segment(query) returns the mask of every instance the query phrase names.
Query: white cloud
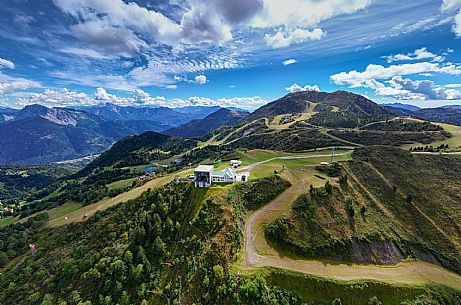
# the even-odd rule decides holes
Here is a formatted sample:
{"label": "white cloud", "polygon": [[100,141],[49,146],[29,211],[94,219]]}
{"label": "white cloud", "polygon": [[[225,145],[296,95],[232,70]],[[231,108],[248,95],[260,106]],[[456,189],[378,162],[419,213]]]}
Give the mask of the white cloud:
{"label": "white cloud", "polygon": [[[104,75],[93,75],[89,74],[70,71],[60,71],[56,72],[49,73],[50,76],[61,79],[63,83],[68,84],[76,84],[84,86],[97,87],[103,87],[117,90],[128,91],[132,91],[139,86],[144,86],[143,81],[139,81],[127,79],[125,76],[119,75],[110,74]],[[151,78],[151,81],[159,81],[159,84],[162,84],[162,81],[169,81],[166,79],[157,79]]]}
{"label": "white cloud", "polygon": [[383,96],[390,97],[402,100],[457,100],[461,99],[461,92],[455,89],[436,85],[432,80],[420,80],[414,81],[408,78],[404,79],[400,76],[396,76],[386,82],[389,86],[382,85],[377,88],[375,94]]}
{"label": "white cloud", "polygon": [[427,50],[428,49],[424,47],[419,49],[418,49],[413,52],[406,54],[399,54],[387,56],[382,57],[387,59],[388,63],[391,63],[397,61],[415,61],[419,60],[430,59],[434,62],[440,62],[444,61],[445,57],[437,55]]}
{"label": "white cloud", "polygon": [[303,87],[302,87],[297,84],[294,84],[289,87],[288,86],[285,90],[292,93],[296,92],[313,91],[320,91],[320,89],[318,85],[312,85],[314,86],[306,85]]}
{"label": "white cloud", "polygon": [[133,95],[129,97],[123,97],[108,93],[103,87],[96,89],[94,96],[81,92],[71,91],[65,88],[59,90],[47,89],[42,93],[31,93],[26,97],[16,99],[18,104],[22,106],[33,104],[40,104],[51,107],[66,106],[87,106],[100,104],[102,102],[107,102],[123,106],[133,105],[142,106],[149,106],[168,107],[173,108],[189,106],[210,106],[235,107],[253,110],[269,102],[257,96],[253,97],[243,97],[229,98],[213,99],[202,97],[192,97],[185,99],[174,98],[168,99],[162,96],[152,96],[143,90],[137,89],[133,91]]}
{"label": "white cloud", "polygon": [[457,13],[454,19],[453,31],[457,36],[461,36],[461,0],[443,0],[443,3],[441,9],[445,12],[449,12],[453,11],[457,12]]}
{"label": "white cloud", "polygon": [[303,29],[297,29],[289,31],[279,31],[273,35],[267,34],[265,35],[265,39],[267,46],[274,48],[274,49],[287,47],[293,44],[298,44],[303,43],[307,41],[319,40],[323,38],[325,34],[319,27],[311,31]]}
{"label": "white cloud", "polygon": [[17,103],[22,106],[33,104],[41,104],[47,106],[63,106],[82,105],[80,106],[88,105],[92,105],[96,104],[96,100],[86,94],[73,91],[69,91],[67,88],[64,88],[59,90],[47,89],[42,93],[32,93],[29,97],[25,98],[21,98],[17,99]]}
{"label": "white cloud", "polygon": [[100,60],[101,59],[108,59],[112,58],[94,50],[86,48],[82,48],[68,47],[70,48],[66,48],[59,50],[63,53],[74,55],[82,57],[86,57],[88,58]]}
{"label": "white cloud", "polygon": [[197,84],[198,85],[202,85],[207,83],[208,81],[206,76],[204,75],[199,75],[195,76],[195,77],[193,81],[190,82]]}
{"label": "white cloud", "polygon": [[100,101],[104,101],[111,102],[115,100],[117,96],[107,93],[106,89],[100,87],[96,89],[95,96],[95,100]]}
{"label": "white cloud", "polygon": [[173,99],[168,101],[170,107],[199,106],[212,106],[231,107],[235,107],[250,110],[254,110],[268,103],[270,101],[267,101],[258,96],[253,97],[241,97],[229,98],[213,99],[201,97],[191,97],[187,99]]}
{"label": "white cloud", "polygon": [[461,6],[461,0],[443,0],[442,6],[442,10],[445,11],[447,11],[455,9],[459,9]]}
{"label": "white cloud", "polygon": [[141,6],[134,2],[127,3],[122,0],[84,0],[76,2],[72,0],[54,0],[55,5],[64,12],[68,13],[81,22],[76,25],[79,30],[76,35],[100,46],[108,46],[115,49],[116,40],[107,41],[111,36],[99,36],[103,28],[106,33],[111,33],[119,39],[123,38],[122,33],[127,37],[127,41],[122,40],[121,47],[135,47],[128,50],[133,51],[142,46],[137,38],[144,37],[143,42],[155,41],[156,43],[174,46],[179,43],[194,44],[205,42],[222,43],[232,39],[231,25],[246,21],[259,11],[262,6],[261,0],[240,0],[236,1],[214,0],[201,1],[197,0],[191,0],[185,6],[185,11],[180,20],[176,21],[160,13]]}
{"label": "white cloud", "polygon": [[127,28],[119,27],[109,24],[104,20],[96,20],[74,25],[71,28],[72,32],[79,38],[99,49],[109,54],[122,56],[126,57],[130,57],[141,52],[148,49],[148,44],[137,36],[131,29]]}
{"label": "white cloud", "polygon": [[[38,82],[31,80],[19,77],[14,77],[3,74],[0,70],[0,95],[7,93],[13,92],[19,90],[24,90],[32,88],[40,88],[41,84]],[[7,65],[11,66],[8,62]],[[12,67],[14,68],[14,64]]]}
{"label": "white cloud", "polygon": [[335,16],[354,13],[371,5],[371,0],[259,0],[190,0],[183,3],[181,12],[174,18],[142,6],[134,2],[128,3],[122,0],[53,0],[56,6],[62,11],[74,17],[76,23],[71,29],[74,35],[100,49],[110,53],[123,56],[136,54],[155,43],[169,46],[179,49],[184,48],[180,45],[197,45],[203,43],[211,43],[221,45],[233,39],[233,32],[243,29],[265,29],[275,33],[264,37],[268,45],[275,48],[283,47],[312,40],[317,40],[324,37],[324,33],[320,28],[316,28],[319,23]]}
{"label": "white cloud", "polygon": [[390,33],[390,37],[395,37],[404,34],[409,34],[415,32],[421,32],[429,30],[449,23],[453,21],[452,17],[441,18],[437,15],[433,15],[431,16],[427,16],[423,17],[418,20],[405,21],[396,25],[391,28]]}
{"label": "white cloud", "polygon": [[0,68],[4,68],[3,67],[10,69],[14,69],[15,67],[14,63],[8,60],[0,58]]}
{"label": "white cloud", "polygon": [[331,76],[330,78],[336,85],[347,85],[352,88],[361,87],[371,87],[370,83],[371,83],[375,80],[383,80],[392,78],[394,76],[399,76],[433,72],[436,73],[441,73],[453,75],[461,75],[461,66],[456,66],[455,64],[449,63],[444,64],[428,62],[396,65],[392,65],[388,67],[385,67],[381,65],[370,64],[362,73],[355,70],[348,72],[342,72]]}
{"label": "white cloud", "polygon": [[297,63],[297,60],[295,59],[289,59],[282,62],[282,64],[286,66],[289,65],[291,65]]}
{"label": "white cloud", "polygon": [[450,88],[461,88],[461,84],[448,84],[443,87]]}
{"label": "white cloud", "polygon": [[276,26],[285,26],[288,28],[306,28],[314,26],[323,21],[338,15],[353,13],[365,8],[371,4],[371,0],[324,0],[320,1],[316,0],[264,0],[264,8],[260,14],[256,15],[252,22],[252,26],[264,28]]}
{"label": "white cloud", "polygon": [[461,36],[461,8],[460,11],[456,16],[455,19],[455,23],[453,29],[453,30],[457,36]]}

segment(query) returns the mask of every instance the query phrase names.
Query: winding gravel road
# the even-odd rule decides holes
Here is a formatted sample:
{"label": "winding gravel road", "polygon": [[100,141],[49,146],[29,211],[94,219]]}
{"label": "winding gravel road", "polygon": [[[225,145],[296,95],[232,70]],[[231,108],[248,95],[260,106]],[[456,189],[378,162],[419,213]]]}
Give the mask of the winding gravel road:
{"label": "winding gravel road", "polygon": [[[285,213],[289,212],[291,204],[296,197],[307,189],[304,181],[292,174],[285,172],[285,176],[293,185],[270,203],[250,215],[245,224],[245,231],[244,256],[242,268],[249,269],[266,266],[289,270],[326,278],[345,281],[356,280],[374,280],[394,284],[422,285],[433,283],[445,285],[461,290],[461,276],[437,265],[416,260],[408,260],[395,265],[383,265],[329,264],[315,260],[294,259],[282,256],[267,243],[264,235],[263,226],[278,218]],[[303,156],[289,156],[287,157],[279,157],[252,164],[241,169],[249,171],[260,165],[276,159],[299,159]],[[311,155],[303,158],[325,157],[323,155]],[[340,155],[351,153],[348,152]]]}
{"label": "winding gravel road", "polygon": [[[303,159],[316,158],[331,157],[331,154],[319,154],[315,155],[302,155],[286,156],[276,157],[262,161],[251,164],[240,168],[236,171],[250,171],[256,167],[257,167],[263,164],[276,160],[290,160]],[[333,154],[333,157],[335,157],[347,155],[352,154],[352,150],[346,152],[337,154]]]}

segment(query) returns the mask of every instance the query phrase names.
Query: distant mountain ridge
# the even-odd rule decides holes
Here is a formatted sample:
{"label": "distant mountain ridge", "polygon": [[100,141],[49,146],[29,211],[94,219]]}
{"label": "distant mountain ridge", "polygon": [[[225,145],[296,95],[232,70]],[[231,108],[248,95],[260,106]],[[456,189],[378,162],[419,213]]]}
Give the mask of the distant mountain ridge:
{"label": "distant mountain ridge", "polygon": [[128,127],[132,129],[134,133],[140,133],[151,130],[159,132],[176,127],[196,119],[201,119],[214,112],[222,108],[218,106],[209,107],[193,106],[178,108],[156,107],[147,107],[121,106],[110,103],[107,103],[102,105],[77,107],[78,109],[100,116],[108,120],[118,122],[122,122]]}
{"label": "distant mountain ridge", "polygon": [[221,108],[221,109],[209,115],[205,118],[197,120],[194,120],[190,122],[172,129],[169,129],[163,133],[174,136],[189,137],[197,137],[202,136],[222,126],[231,125],[243,119],[248,116],[248,112],[238,111]]}
{"label": "distant mountain ridge", "polygon": [[108,121],[96,115],[73,109],[59,108],[49,108],[38,105],[30,105],[21,110],[10,112],[7,120],[0,124],[0,164],[24,164],[43,163],[59,161],[75,158],[90,154],[102,152],[117,140],[133,132],[120,123]]}
{"label": "distant mountain ridge", "polygon": [[407,110],[412,111],[418,110],[421,109],[420,107],[412,105],[400,103],[387,103],[385,104],[379,104],[383,107],[390,107]]}
{"label": "distant mountain ridge", "polygon": [[439,108],[448,108],[457,109],[461,109],[461,105],[446,105],[438,107]]}
{"label": "distant mountain ridge", "polygon": [[424,108],[413,110],[413,111],[400,108],[390,107],[392,106],[385,106],[390,111],[395,115],[402,116],[410,116],[418,118],[429,121],[436,122],[453,124],[461,126],[461,109],[456,107],[455,108],[449,107],[428,108]]}
{"label": "distant mountain ridge", "polygon": [[128,106],[124,107],[112,104],[107,104],[100,106],[65,108],[56,107],[50,108],[41,105],[35,104],[26,106],[22,109],[0,108],[0,146],[2,150],[0,154],[0,164],[26,164],[55,162],[82,157],[90,154],[101,153],[121,138],[133,134],[139,134],[149,131],[155,131],[169,129],[188,122],[196,118],[201,119],[223,108],[219,107],[187,107],[176,110],[164,107],[136,107]]}

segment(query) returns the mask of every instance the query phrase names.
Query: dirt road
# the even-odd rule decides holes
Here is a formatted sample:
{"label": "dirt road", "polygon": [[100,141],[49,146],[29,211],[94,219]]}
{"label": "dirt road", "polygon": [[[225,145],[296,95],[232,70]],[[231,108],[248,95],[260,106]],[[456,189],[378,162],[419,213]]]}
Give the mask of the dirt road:
{"label": "dirt road", "polygon": [[[316,155],[306,155],[286,156],[276,157],[265,160],[251,164],[240,168],[236,171],[250,171],[256,167],[257,167],[263,164],[276,160],[294,160],[301,159],[318,158],[329,157],[332,155],[330,154],[320,154]],[[347,155],[352,153],[354,151],[348,151],[346,152],[337,154],[333,154],[333,157],[335,157]]]}
{"label": "dirt road", "polygon": [[437,265],[415,260],[408,260],[393,266],[375,265],[341,264],[330,264],[315,260],[294,259],[282,256],[266,242],[263,226],[280,217],[285,213],[289,213],[291,204],[302,192],[307,190],[306,181],[300,180],[294,174],[284,173],[286,178],[291,182],[292,186],[270,203],[250,215],[245,224],[244,232],[245,240],[244,248],[243,269],[249,269],[266,266],[290,270],[316,276],[345,281],[356,280],[374,280],[394,284],[400,284],[421,285],[433,283],[446,285],[461,290],[461,276]]}

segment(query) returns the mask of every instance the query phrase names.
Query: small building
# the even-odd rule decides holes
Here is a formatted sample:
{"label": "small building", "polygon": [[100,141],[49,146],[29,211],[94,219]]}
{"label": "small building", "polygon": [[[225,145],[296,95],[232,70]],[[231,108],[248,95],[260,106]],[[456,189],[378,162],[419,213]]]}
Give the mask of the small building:
{"label": "small building", "polygon": [[212,177],[212,182],[219,183],[232,183],[236,181],[236,174],[232,169],[228,168],[225,169],[220,171],[213,172]]}
{"label": "small building", "polygon": [[331,163],[327,162],[320,162],[320,165],[325,166],[329,165]]}
{"label": "small building", "polygon": [[244,182],[248,181],[250,174],[249,172],[241,172],[236,175],[236,181],[243,182]]}
{"label": "small building", "polygon": [[234,167],[234,168],[239,167],[242,163],[242,161],[236,160],[231,160],[230,163],[230,165]]}
{"label": "small building", "polygon": [[212,176],[214,169],[215,168],[211,165],[199,165],[194,171],[194,177],[195,187],[199,187],[206,188],[210,187],[212,183]]}
{"label": "small building", "polygon": [[238,176],[234,170],[230,168],[226,168],[223,170],[218,171],[214,171],[213,165],[200,165],[195,169],[193,178],[196,187],[202,187],[206,188],[210,187],[214,183],[233,183],[237,181],[246,181],[250,173],[245,173],[245,176],[242,180],[242,175]]}

